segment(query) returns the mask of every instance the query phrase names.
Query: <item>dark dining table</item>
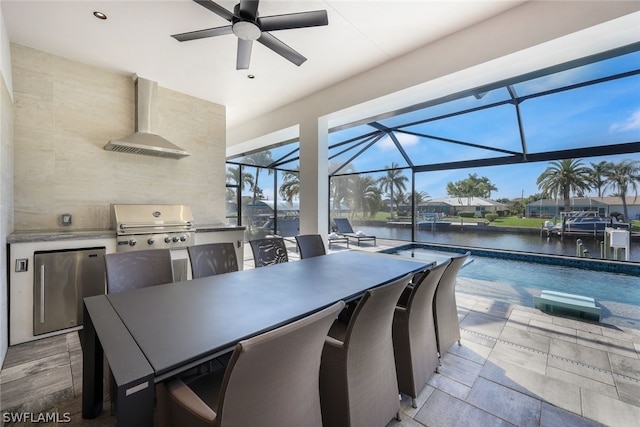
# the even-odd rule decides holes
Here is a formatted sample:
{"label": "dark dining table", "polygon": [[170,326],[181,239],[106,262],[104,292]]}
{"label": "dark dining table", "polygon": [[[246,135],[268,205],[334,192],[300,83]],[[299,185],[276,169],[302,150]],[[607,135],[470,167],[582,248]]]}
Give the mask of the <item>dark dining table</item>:
{"label": "dark dining table", "polygon": [[300,319],[340,300],[347,302],[358,298],[368,289],[383,285],[407,274],[420,271],[430,266],[429,262],[412,260],[398,256],[356,251],[350,251],[263,267],[140,289],[128,292],[84,298],[83,359],[83,389],[82,418],[93,419],[102,412],[103,390],[103,355],[107,360],[116,384],[115,404],[119,426],[140,426],[153,424],[155,384],[228,352],[240,341]]}

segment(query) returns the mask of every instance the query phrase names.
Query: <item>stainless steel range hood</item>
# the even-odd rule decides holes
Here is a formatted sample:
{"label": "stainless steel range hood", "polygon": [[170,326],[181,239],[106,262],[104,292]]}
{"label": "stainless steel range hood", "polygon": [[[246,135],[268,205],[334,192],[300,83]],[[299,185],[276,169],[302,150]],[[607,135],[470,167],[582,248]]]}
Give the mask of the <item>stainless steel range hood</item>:
{"label": "stainless steel range hood", "polygon": [[156,100],[158,83],[135,76],[136,96],[136,133],[123,138],[111,141],[104,146],[104,150],[160,157],[178,159],[191,155],[188,152],[179,147],[153,132],[155,128],[157,113],[157,105]]}

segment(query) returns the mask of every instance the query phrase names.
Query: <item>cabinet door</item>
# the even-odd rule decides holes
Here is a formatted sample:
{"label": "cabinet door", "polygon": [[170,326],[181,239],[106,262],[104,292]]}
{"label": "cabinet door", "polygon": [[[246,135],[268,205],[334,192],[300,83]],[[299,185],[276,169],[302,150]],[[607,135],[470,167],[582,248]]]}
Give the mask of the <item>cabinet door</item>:
{"label": "cabinet door", "polygon": [[82,324],[82,298],[105,293],[105,271],[104,260],[105,248],[90,249],[38,253],[34,253],[34,335],[40,334],[77,326]]}
{"label": "cabinet door", "polygon": [[77,261],[75,252],[57,252],[59,253],[34,254],[34,335],[41,334],[75,326],[78,324],[77,301],[78,297],[76,285],[77,279]]}

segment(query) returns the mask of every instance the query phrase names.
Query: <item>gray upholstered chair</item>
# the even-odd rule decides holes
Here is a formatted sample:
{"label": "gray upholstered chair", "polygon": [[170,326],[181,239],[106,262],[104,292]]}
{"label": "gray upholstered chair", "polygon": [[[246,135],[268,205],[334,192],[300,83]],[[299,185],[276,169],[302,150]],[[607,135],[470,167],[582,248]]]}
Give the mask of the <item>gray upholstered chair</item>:
{"label": "gray upholstered chair", "polygon": [[[154,250],[147,250],[113,253],[104,255],[106,271],[107,293],[118,293],[173,282],[173,270],[170,249],[156,249]],[[109,382],[109,391],[111,398],[111,413],[115,414],[118,410],[115,406],[115,382],[107,364],[105,364],[105,374]]]}
{"label": "gray upholstered chair", "polygon": [[458,256],[452,257],[451,261],[442,276],[437,286],[433,304],[434,318],[438,351],[440,357],[450,348],[453,343],[457,341],[460,346],[460,331],[455,293],[455,288],[457,276],[460,269],[470,255],[470,251]]}
{"label": "gray upholstered chair", "polygon": [[295,236],[296,241],[300,256],[301,259],[314,257],[317,256],[326,255],[326,250],[321,236],[317,234],[312,234],[308,235],[301,235]]}
{"label": "gray upholstered chair", "polygon": [[105,259],[107,286],[107,293],[117,293],[150,286],[169,283],[173,283],[173,270],[170,249],[156,249],[154,250],[144,250],[106,254]]}
{"label": "gray upholstered chair", "polygon": [[288,254],[283,238],[265,238],[261,239],[250,240],[250,243],[253,254],[255,266],[256,268],[286,262],[288,262]]}
{"label": "gray upholstered chair", "polygon": [[187,247],[192,271],[192,278],[197,278],[236,271],[239,269],[236,251],[233,243],[212,243]]}
{"label": "gray upholstered chair", "polygon": [[158,384],[159,422],[169,418],[171,425],[178,426],[271,426],[322,426],[319,390],[319,372],[322,350],[328,330],[339,312],[344,306],[344,302],[340,302],[300,320],[238,343],[225,370],[206,375],[186,384],[180,379],[173,379],[164,384]]}
{"label": "gray upholstered chair", "polygon": [[400,405],[393,350],[392,333],[392,324],[395,306],[401,293],[409,282],[411,274],[390,283],[368,290],[359,301],[348,323],[338,320],[332,325],[324,347],[320,372],[320,392],[322,408],[323,426],[349,426],[356,427],[385,426],[395,416],[399,419]]}
{"label": "gray upholstered chair", "polygon": [[439,280],[450,262],[448,261],[425,271],[411,287],[406,288],[410,290],[405,306],[396,306],[393,322],[393,340],[395,360],[399,391],[411,397],[413,408],[417,407],[416,398],[430,377],[437,369],[439,362],[433,315],[433,299]]}

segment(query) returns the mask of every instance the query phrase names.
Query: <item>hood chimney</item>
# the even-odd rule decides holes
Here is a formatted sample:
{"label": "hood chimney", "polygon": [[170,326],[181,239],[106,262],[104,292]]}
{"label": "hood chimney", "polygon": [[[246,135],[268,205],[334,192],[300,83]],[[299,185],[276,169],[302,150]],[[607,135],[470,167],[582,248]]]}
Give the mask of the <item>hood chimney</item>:
{"label": "hood chimney", "polygon": [[191,155],[188,152],[155,133],[157,117],[157,83],[134,75],[135,85],[135,100],[136,104],[135,133],[120,139],[110,141],[104,148],[105,150],[159,157],[178,159]]}

